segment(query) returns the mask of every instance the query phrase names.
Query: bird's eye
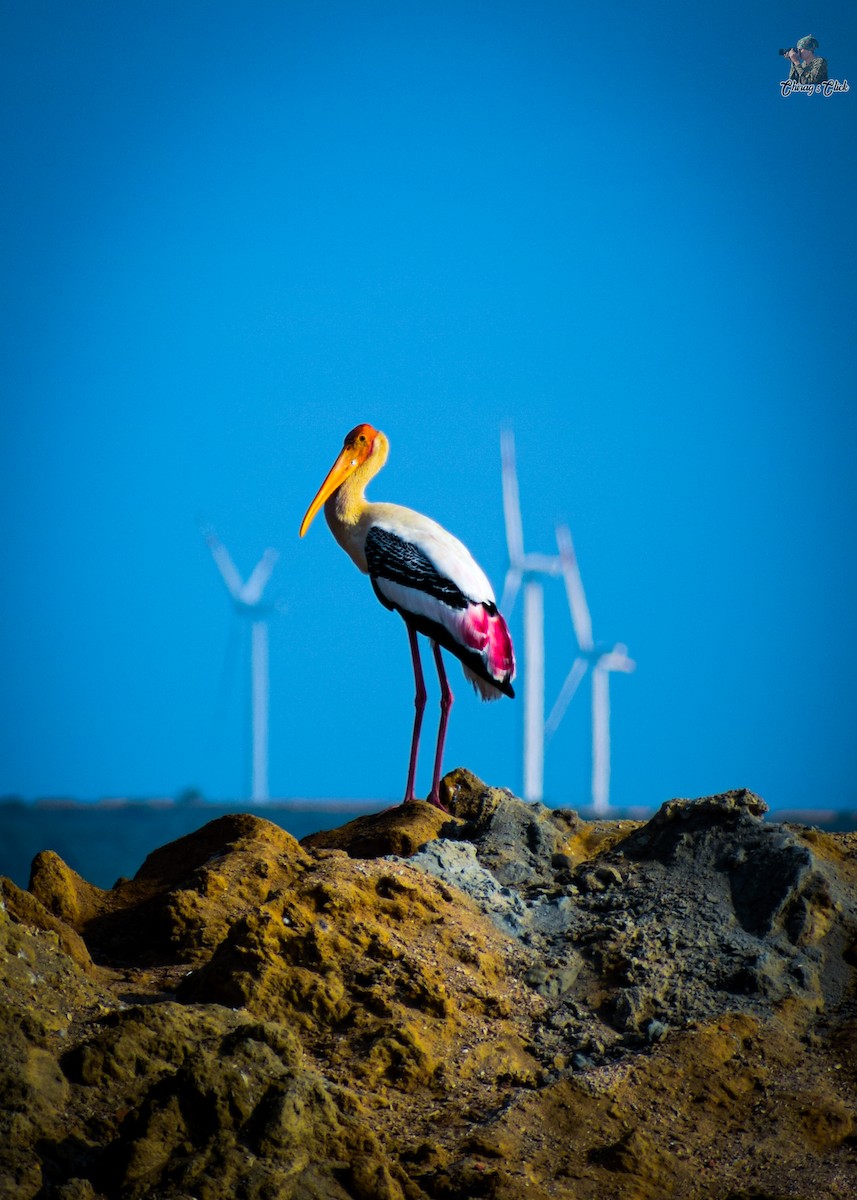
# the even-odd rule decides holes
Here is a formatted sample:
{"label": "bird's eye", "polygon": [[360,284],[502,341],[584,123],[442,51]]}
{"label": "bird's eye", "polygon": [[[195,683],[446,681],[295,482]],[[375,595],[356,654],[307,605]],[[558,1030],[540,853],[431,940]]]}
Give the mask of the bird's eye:
{"label": "bird's eye", "polygon": [[357,464],[357,460],[351,460],[350,466],[355,467]]}

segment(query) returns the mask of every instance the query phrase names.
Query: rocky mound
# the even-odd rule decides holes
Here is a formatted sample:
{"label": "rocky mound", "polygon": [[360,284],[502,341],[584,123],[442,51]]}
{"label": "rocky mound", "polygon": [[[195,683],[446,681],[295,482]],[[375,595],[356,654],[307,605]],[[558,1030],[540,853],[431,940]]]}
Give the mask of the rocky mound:
{"label": "rocky mound", "polygon": [[2,881],[0,1195],[30,1200],[257,1200],[452,1200],[456,1198],[603,1200],[857,1197],[857,837],[765,823],[763,802],[747,791],[666,804],[649,823],[581,821],[573,812],[527,804],[458,770],[444,780],[449,815],[418,802],[297,842],[280,828],[250,815],[223,818],[151,854],[135,877],[104,891],[87,884],[51,852],[36,856],[28,892]]}

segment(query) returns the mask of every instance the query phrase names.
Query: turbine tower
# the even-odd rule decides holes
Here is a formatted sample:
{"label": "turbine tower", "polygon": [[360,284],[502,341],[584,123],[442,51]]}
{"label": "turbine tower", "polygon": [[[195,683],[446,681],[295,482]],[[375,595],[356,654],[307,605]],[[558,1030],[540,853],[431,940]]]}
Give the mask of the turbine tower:
{"label": "turbine tower", "polygon": [[544,722],[544,626],[543,579],[559,576],[563,571],[559,556],[525,553],[515,456],[514,437],[510,429],[501,431],[501,449],[503,504],[509,561],[501,607],[505,617],[509,618],[519,590],[524,587],[524,799],[541,801],[543,793],[545,727]]}
{"label": "turbine tower", "polygon": [[591,670],[592,684],[592,802],[595,815],[604,815],[609,807],[610,759],[609,700],[609,673],[616,671],[630,673],[635,670],[636,663],[628,657],[627,646],[619,642],[612,646],[596,645],[593,639],[592,624],[570,531],[567,526],[558,526],[556,533],[560,560],[578,652],[545,725],[545,736],[548,741],[555,732],[587,670]]}
{"label": "turbine tower", "polygon": [[263,802],[269,799],[268,776],[268,716],[269,700],[268,633],[267,621],[273,609],[272,605],[261,605],[262,596],[280,552],[268,547],[246,581],[243,581],[228,551],[210,525],[202,525],[202,533],[238,614],[248,619],[251,626],[251,697],[252,767],[251,798],[253,802]]}

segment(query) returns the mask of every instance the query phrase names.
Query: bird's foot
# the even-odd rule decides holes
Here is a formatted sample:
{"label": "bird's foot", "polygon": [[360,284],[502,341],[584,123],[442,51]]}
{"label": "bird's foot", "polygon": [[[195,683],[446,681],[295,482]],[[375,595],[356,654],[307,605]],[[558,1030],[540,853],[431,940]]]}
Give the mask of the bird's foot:
{"label": "bird's foot", "polygon": [[439,794],[439,788],[432,791],[427,799],[428,802],[445,813],[449,813],[449,810],[442,801]]}
{"label": "bird's foot", "polygon": [[[436,807],[445,813],[449,813],[448,809],[441,799],[437,792],[433,792],[427,797],[425,802],[429,803]],[[410,803],[421,802],[412,794],[405,796],[402,802],[403,806]]]}

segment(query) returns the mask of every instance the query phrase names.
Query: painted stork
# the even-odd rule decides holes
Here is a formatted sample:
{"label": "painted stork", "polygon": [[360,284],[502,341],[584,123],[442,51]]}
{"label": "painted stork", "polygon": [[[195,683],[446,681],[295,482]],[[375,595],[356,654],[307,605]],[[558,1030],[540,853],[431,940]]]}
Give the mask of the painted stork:
{"label": "painted stork", "polygon": [[426,694],[417,636],[419,632],[430,639],[440,682],[441,712],[431,791],[428,801],[443,809],[439,791],[444,743],[453,696],[448,683],[440,648],[445,648],[461,661],[464,673],[483,700],[497,700],[502,695],[513,697],[514,653],[507,625],[497,608],[491,584],[465,546],[439,524],[417,512],[396,504],[367,502],[364,488],[386,463],[390,444],[385,435],[368,424],[359,424],[346,436],[343,448],[303,518],[299,533],[302,538],[321,506],[334,537],[362,572],[368,574],[380,603],[401,615],[407,627],[415,679],[415,716],[404,804],[413,800],[419,741]]}

